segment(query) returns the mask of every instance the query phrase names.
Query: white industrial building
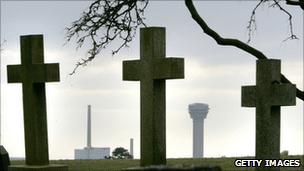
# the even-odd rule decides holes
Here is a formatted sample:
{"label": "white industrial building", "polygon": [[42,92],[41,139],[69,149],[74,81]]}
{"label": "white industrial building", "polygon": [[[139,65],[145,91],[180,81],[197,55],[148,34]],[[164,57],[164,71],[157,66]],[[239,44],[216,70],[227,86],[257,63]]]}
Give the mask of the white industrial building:
{"label": "white industrial building", "polygon": [[87,148],[87,147],[83,149],[75,149],[75,159],[81,160],[85,160],[92,159],[90,160],[104,159],[110,155],[110,148],[106,147],[107,148],[93,148],[95,147]]}
{"label": "white industrial building", "polygon": [[206,117],[209,110],[208,104],[200,103],[193,103],[188,106],[188,110],[190,114],[190,116],[193,120],[193,158],[203,158],[204,156],[204,120]]}
{"label": "white industrial building", "polygon": [[91,145],[91,107],[92,106],[88,105],[88,109],[87,128],[87,147],[86,147],[82,149],[75,149],[74,154],[74,158],[77,160],[89,160],[106,159],[104,158],[110,156],[110,148],[108,147],[101,148],[93,147]]}

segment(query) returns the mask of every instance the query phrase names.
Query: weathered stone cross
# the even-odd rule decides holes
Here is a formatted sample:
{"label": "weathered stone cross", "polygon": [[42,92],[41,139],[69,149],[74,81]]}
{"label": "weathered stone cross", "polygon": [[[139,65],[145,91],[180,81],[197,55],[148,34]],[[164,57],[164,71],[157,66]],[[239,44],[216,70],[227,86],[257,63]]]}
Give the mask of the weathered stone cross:
{"label": "weathered stone cross", "polygon": [[140,107],[141,111],[140,124],[140,130],[141,162],[141,166],[166,164],[166,115],[165,80],[168,79],[184,78],[184,58],[165,58],[166,55],[165,50],[165,28],[157,27],[151,27],[149,28],[142,28],[140,31],[140,60],[127,61],[123,61],[123,80],[140,81],[140,100],[141,104]]}
{"label": "weathered stone cross", "polygon": [[49,163],[48,145],[47,122],[46,103],[45,86],[45,82],[50,82],[59,81],[59,63],[49,64],[44,64],[43,49],[43,35],[30,35],[26,36],[21,36],[21,65],[7,65],[8,75],[8,83],[22,83],[23,97],[24,123],[25,146],[26,158],[26,165],[48,165]]}
{"label": "weathered stone cross", "polygon": [[[280,159],[280,106],[286,106],[295,105],[296,101],[296,89],[295,85],[291,84],[281,84],[281,75],[280,60],[272,59],[267,59],[263,60],[258,60],[256,72],[257,72],[256,82],[257,86],[242,86],[242,106],[247,107],[256,107],[256,159]],[[265,168],[260,168],[261,170],[265,170]]]}

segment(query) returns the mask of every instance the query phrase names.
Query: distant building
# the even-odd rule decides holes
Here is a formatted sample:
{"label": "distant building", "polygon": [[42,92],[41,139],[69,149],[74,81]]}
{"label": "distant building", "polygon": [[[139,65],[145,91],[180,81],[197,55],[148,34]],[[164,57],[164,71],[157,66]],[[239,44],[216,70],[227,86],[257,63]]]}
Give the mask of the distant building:
{"label": "distant building", "polygon": [[106,159],[104,158],[110,156],[110,148],[106,147],[107,148],[95,148],[93,147],[89,148],[85,147],[84,149],[75,149],[75,156],[74,156],[76,160],[85,160],[92,159],[90,160],[102,159]]}
{"label": "distant building", "polygon": [[77,160],[89,160],[104,159],[109,156],[110,156],[110,148],[108,147],[101,148],[93,147],[91,145],[91,107],[92,106],[88,105],[88,110],[87,129],[87,147],[86,147],[82,149],[75,149],[74,154],[74,158]]}
{"label": "distant building", "polygon": [[204,156],[204,120],[206,117],[209,110],[209,108],[208,104],[200,103],[193,103],[188,106],[188,110],[190,114],[190,116],[193,120],[193,158],[203,158]]}

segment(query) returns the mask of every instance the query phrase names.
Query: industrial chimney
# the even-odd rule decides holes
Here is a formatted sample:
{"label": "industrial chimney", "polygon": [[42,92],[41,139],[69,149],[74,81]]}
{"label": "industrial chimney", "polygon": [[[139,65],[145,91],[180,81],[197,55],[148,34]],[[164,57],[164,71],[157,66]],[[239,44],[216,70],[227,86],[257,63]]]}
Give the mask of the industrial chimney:
{"label": "industrial chimney", "polygon": [[88,111],[87,115],[88,113],[87,120],[87,148],[91,148],[91,105],[88,105]]}
{"label": "industrial chimney", "polygon": [[132,160],[134,158],[133,147],[134,143],[133,145],[134,141],[132,137],[130,140],[130,155],[132,156]]}
{"label": "industrial chimney", "polygon": [[[91,105],[88,105],[87,110],[87,146],[82,149],[75,149],[74,152],[74,158],[77,160],[93,160],[104,159],[110,156],[110,148],[108,147],[92,147],[91,142]],[[84,122],[85,124],[85,119]]]}

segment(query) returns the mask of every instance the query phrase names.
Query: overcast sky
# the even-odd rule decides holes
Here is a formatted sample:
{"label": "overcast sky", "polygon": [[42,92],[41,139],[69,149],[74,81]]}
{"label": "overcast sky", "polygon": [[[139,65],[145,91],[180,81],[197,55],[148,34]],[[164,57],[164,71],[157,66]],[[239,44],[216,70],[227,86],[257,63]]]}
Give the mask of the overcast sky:
{"label": "overcast sky", "polygon": [[[75,50],[76,45],[72,42],[65,45],[65,27],[69,26],[71,22],[79,18],[82,11],[86,9],[91,2],[81,1],[40,1],[1,1],[1,42],[6,40],[1,53],[1,89],[2,143],[8,151],[12,157],[24,157],[23,113],[22,104],[22,84],[7,84],[6,65],[11,64],[20,64],[20,51],[19,36],[30,34],[44,34],[44,50],[45,62],[50,63],[60,62],[60,82],[46,84],[48,124],[49,150],[51,159],[59,159],[74,158],[74,148],[82,148],[86,146],[86,113],[88,104],[92,104],[92,146],[97,147],[110,147],[111,151],[116,147],[122,146],[129,149],[129,138],[134,138],[134,148],[135,157],[139,159],[139,119],[140,115],[139,82],[122,81],[122,60],[139,59],[139,37],[138,33],[128,49],[124,49],[115,56],[111,56],[110,49],[105,51],[86,67],[79,69],[75,75],[68,76],[77,61],[85,56],[86,49]],[[166,27],[166,53],[168,57],[185,57],[185,79],[169,80],[166,87],[167,97],[167,158],[192,157],[192,121],[187,110],[188,104],[198,102],[209,104],[210,110],[205,121],[205,157],[234,156],[253,156],[255,149],[255,109],[241,107],[241,85],[255,85],[255,58],[233,47],[223,47],[216,44],[214,40],[204,34],[198,26],[191,18],[185,6],[183,1],[151,1],[145,13],[146,23],[150,26],[161,26]],[[299,7],[285,7],[293,14],[294,30],[300,40],[282,42],[289,34],[288,17],[277,9],[268,7],[264,4],[257,12],[257,28],[251,44],[265,53],[268,57],[282,59],[282,73],[303,90],[303,13]],[[257,2],[223,1],[214,2],[195,2],[197,9],[210,26],[226,37],[232,37],[247,41],[246,27],[252,10]],[[288,150],[290,154],[303,154],[303,102],[297,99],[297,106],[282,107],[281,136],[281,150]]]}

